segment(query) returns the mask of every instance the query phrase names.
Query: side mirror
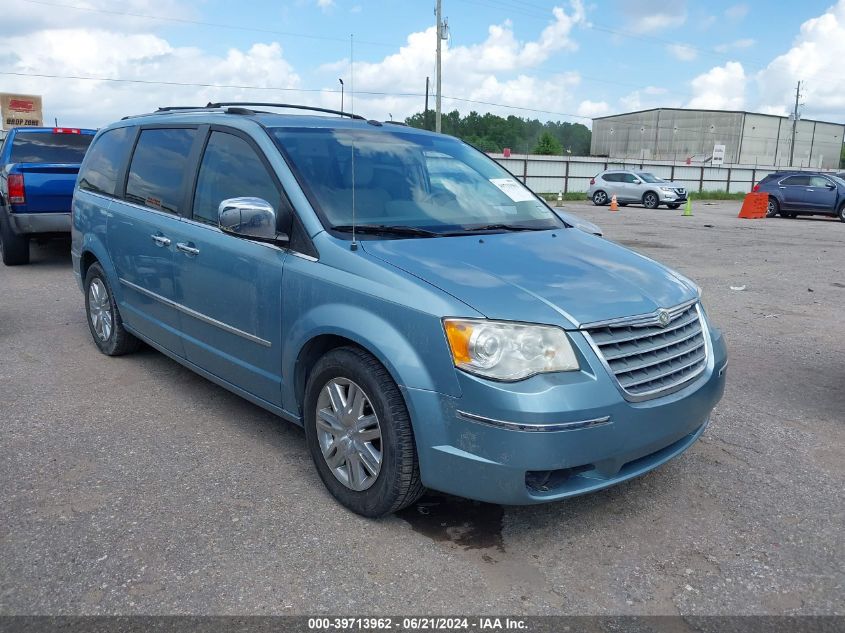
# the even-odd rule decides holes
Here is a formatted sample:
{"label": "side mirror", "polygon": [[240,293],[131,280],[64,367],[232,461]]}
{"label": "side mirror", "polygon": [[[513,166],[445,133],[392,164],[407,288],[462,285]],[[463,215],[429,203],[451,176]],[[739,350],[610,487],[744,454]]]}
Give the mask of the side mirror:
{"label": "side mirror", "polygon": [[642,180],[638,179],[635,179],[633,182],[633,184],[638,184],[636,185],[642,184]]}
{"label": "side mirror", "polygon": [[836,189],[836,185],[835,185],[832,183],[827,183],[826,186],[827,189],[832,190]]}
{"label": "side mirror", "polygon": [[241,237],[273,242],[289,240],[286,234],[277,232],[277,221],[275,209],[264,199],[253,197],[239,197],[223,200],[218,206],[218,223],[221,230]]}

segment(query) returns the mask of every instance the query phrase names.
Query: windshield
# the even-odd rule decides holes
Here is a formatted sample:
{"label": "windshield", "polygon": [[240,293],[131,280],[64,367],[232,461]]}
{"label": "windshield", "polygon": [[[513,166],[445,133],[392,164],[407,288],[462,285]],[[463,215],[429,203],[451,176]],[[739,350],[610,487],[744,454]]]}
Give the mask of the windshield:
{"label": "windshield", "polygon": [[11,163],[35,163],[74,164],[81,163],[87,149],[94,137],[92,134],[82,134],[39,132],[19,132],[14,137],[11,150]]}
{"label": "windshield", "polygon": [[548,207],[495,162],[473,148],[451,137],[438,137],[405,132],[400,130],[314,129],[275,128],[270,130],[287,156],[302,186],[326,227],[342,230],[352,224],[353,177],[356,225],[421,229],[439,234],[484,230],[496,231],[559,228],[564,226]]}
{"label": "windshield", "polygon": [[644,182],[650,183],[657,183],[668,182],[663,179],[656,176],[650,173],[645,172],[641,172],[637,174]]}

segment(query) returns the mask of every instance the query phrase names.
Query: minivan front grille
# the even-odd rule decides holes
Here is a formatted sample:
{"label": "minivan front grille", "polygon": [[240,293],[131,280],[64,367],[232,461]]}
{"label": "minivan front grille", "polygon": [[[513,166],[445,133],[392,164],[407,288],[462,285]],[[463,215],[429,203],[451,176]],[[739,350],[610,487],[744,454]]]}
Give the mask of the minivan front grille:
{"label": "minivan front grille", "polygon": [[625,319],[585,326],[585,335],[618,383],[627,399],[637,401],[665,395],[681,388],[700,374],[706,366],[708,349],[699,306],[694,302],[666,310],[661,324],[660,314],[641,318]]}

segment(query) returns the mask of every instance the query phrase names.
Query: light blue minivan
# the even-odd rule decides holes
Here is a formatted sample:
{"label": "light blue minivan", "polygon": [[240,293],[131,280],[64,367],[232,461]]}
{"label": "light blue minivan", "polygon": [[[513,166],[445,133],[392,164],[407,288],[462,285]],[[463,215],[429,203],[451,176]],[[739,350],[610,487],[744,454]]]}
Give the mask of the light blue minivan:
{"label": "light blue minivan", "polygon": [[173,108],[116,122],[99,132],[82,165],[73,201],[73,263],[95,345],[108,356],[129,353],[142,341],[216,383],[302,427],[320,478],[338,501],[363,516],[381,516],[412,504],[426,488],[493,503],[524,504],[552,501],[610,486],[651,470],[686,450],[704,431],[724,388],[727,357],[722,335],[707,319],[697,285],[654,261],[566,223],[512,175],[482,153],[455,138],[329,110],[287,115],[265,111],[274,104],[224,104],[195,108]]}

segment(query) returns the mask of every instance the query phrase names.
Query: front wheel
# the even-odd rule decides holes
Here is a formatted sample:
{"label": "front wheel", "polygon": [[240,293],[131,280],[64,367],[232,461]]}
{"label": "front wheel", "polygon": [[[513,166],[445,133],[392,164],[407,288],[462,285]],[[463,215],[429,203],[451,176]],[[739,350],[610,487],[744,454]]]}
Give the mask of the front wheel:
{"label": "front wheel", "polygon": [[138,348],[140,341],[126,330],[123,325],[121,316],[108,281],[99,263],[94,263],[89,268],[86,274],[84,285],[85,291],[85,304],[88,326],[95,343],[101,352],[109,356],[118,356],[133,352]]}
{"label": "front wheel", "polygon": [[29,264],[30,260],[29,237],[18,235],[14,233],[8,223],[0,217],[0,251],[2,251],[2,260],[5,265],[9,266]]}
{"label": "front wheel", "polygon": [[608,201],[607,193],[601,190],[597,190],[593,195],[592,200],[595,206],[601,206],[606,205]]}
{"label": "front wheel", "polygon": [[769,218],[775,217],[780,211],[779,204],[775,198],[769,197],[767,206],[767,210],[766,217]]}
{"label": "front wheel", "polygon": [[647,192],[643,197],[643,205],[648,209],[653,209],[658,208],[659,200],[656,194],[652,192]]}
{"label": "front wheel", "polygon": [[329,352],[316,363],[307,382],[304,401],[305,432],[309,451],[322,481],[337,501],[358,514],[373,518],[395,512],[413,503],[423,492],[411,421],[402,394],[385,368],[369,353],[355,347],[342,347]]}
{"label": "front wheel", "polygon": [[845,203],[843,203],[840,207],[837,214],[840,221],[845,222]]}

